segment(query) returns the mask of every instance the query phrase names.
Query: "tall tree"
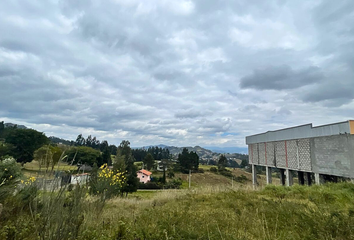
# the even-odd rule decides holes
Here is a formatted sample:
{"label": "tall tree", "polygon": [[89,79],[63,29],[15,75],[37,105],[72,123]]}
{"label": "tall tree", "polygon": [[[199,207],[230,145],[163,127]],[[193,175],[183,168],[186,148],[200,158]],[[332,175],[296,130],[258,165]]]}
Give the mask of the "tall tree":
{"label": "tall tree", "polygon": [[15,159],[23,165],[24,164],[33,160],[33,155],[35,150],[44,145],[49,143],[49,139],[42,133],[32,129],[14,129],[7,133],[5,142],[13,145],[14,146],[13,150],[11,154]]}
{"label": "tall tree", "polygon": [[3,138],[3,136],[5,128],[4,121],[1,121],[0,124],[0,138]]}
{"label": "tall tree", "polygon": [[144,163],[144,167],[148,169],[147,170],[153,169],[152,168],[154,163],[154,159],[152,155],[149,152],[145,157],[143,163]]}
{"label": "tall tree", "polygon": [[117,159],[123,158],[125,162],[126,168],[126,180],[127,178],[126,185],[122,188],[122,192],[125,192],[126,194],[137,191],[137,189],[139,181],[137,177],[137,168],[134,164],[134,160],[130,146],[130,142],[126,140],[123,140],[118,147],[116,159],[119,160]]}
{"label": "tall tree", "polygon": [[189,158],[191,160],[189,160],[191,163],[191,170],[197,171],[199,167],[199,157],[197,153],[192,151],[191,153],[190,151]]}
{"label": "tall tree", "polygon": [[199,166],[199,157],[196,152],[189,152],[187,148],[183,148],[182,153],[178,155],[178,163],[180,167],[181,172],[186,173],[190,170],[192,170],[197,171]]}
{"label": "tall tree", "polygon": [[85,144],[85,140],[83,136],[81,135],[83,134],[79,134],[77,137],[76,141],[75,142],[75,146],[84,146]]}
{"label": "tall tree", "polygon": [[178,156],[178,163],[180,167],[181,172],[186,173],[190,170],[191,170],[191,164],[189,160],[189,152],[187,148],[183,148],[182,153],[181,152]]}
{"label": "tall tree", "polygon": [[102,155],[102,159],[103,163],[107,163],[108,166],[112,166],[111,154],[109,150],[108,145],[103,151]]}
{"label": "tall tree", "polygon": [[218,162],[218,169],[221,170],[225,170],[225,168],[227,165],[228,161],[226,157],[224,156],[226,155],[221,154],[223,155],[220,155]]}
{"label": "tall tree", "polygon": [[39,165],[40,168],[44,167],[47,171],[52,164],[53,158],[53,154],[51,150],[49,145],[46,145],[41,147],[34,152],[34,160],[38,161]]}

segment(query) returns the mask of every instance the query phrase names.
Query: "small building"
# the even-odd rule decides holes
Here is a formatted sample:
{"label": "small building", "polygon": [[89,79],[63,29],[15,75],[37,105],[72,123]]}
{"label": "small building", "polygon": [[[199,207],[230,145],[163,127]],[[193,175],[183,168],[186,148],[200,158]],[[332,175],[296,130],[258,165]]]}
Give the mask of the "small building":
{"label": "small building", "polygon": [[140,182],[145,183],[149,182],[151,179],[150,177],[152,173],[151,172],[144,169],[142,169],[137,172],[137,177],[138,177]]}
{"label": "small building", "polygon": [[72,175],[71,178],[71,184],[76,184],[74,185],[78,184],[81,185],[87,184],[88,180],[89,180],[89,176],[88,173],[82,173],[84,174],[80,174]]}

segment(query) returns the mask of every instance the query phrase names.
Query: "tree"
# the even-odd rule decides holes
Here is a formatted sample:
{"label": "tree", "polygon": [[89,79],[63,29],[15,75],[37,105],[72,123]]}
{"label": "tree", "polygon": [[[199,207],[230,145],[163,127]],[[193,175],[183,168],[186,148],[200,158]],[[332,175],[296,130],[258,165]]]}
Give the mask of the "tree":
{"label": "tree", "polygon": [[53,171],[55,165],[57,165],[61,159],[62,155],[63,155],[63,151],[60,147],[56,146],[50,146],[51,151],[52,153],[52,157],[51,170]]}
{"label": "tree", "polygon": [[75,142],[75,146],[84,146],[85,144],[85,140],[82,135],[83,134],[79,134],[77,137],[77,138]]}
{"label": "tree", "polygon": [[107,163],[108,166],[111,166],[112,165],[111,154],[107,145],[106,147],[103,151],[102,155],[102,159],[103,163]]}
{"label": "tree", "polygon": [[197,153],[192,151],[191,153],[190,151],[189,157],[191,164],[191,170],[198,171],[199,165],[199,157]]}
{"label": "tree", "polygon": [[4,121],[1,121],[0,124],[0,138],[2,138],[4,133],[5,129]]}
{"label": "tree", "polygon": [[102,159],[100,151],[94,149],[89,147],[84,146],[81,146],[77,147],[73,147],[69,149],[67,153],[68,159],[68,160],[73,162],[75,164],[86,164],[92,166],[93,166],[95,162],[98,166],[102,166]]}
{"label": "tree", "polygon": [[120,144],[117,151],[117,155],[116,157],[117,161],[124,159],[124,163],[126,166],[125,170],[126,174],[126,182],[125,186],[122,187],[122,193],[126,192],[126,194],[137,191],[139,180],[137,177],[137,168],[134,164],[134,157],[132,156],[132,152],[130,146],[130,142],[125,140],[123,140]]}
{"label": "tree", "polygon": [[249,164],[248,160],[244,159],[242,159],[242,161],[240,165],[241,168],[244,168],[249,165]]}
{"label": "tree", "polygon": [[228,161],[226,157],[224,156],[226,155],[221,154],[223,155],[220,155],[218,162],[218,170],[225,170],[225,168],[227,165],[227,161]]}
{"label": "tree", "polygon": [[11,154],[15,159],[23,165],[24,164],[33,160],[33,155],[35,150],[36,150],[42,146],[49,143],[49,139],[42,133],[32,129],[13,129],[7,133],[6,136],[5,142],[13,145],[14,147]]}
{"label": "tree", "polygon": [[38,161],[40,169],[42,167],[46,168],[47,171],[49,167],[50,166],[52,165],[53,158],[53,154],[51,150],[49,145],[46,145],[41,147],[34,152],[34,160]]}
{"label": "tree", "polygon": [[187,148],[183,148],[182,153],[181,152],[178,156],[178,163],[180,167],[181,172],[186,173],[191,169],[191,165],[189,159],[189,152]]}
{"label": "tree", "polygon": [[152,155],[149,152],[145,157],[143,161],[144,165],[147,169],[148,170],[152,169],[154,163],[154,159]]}
{"label": "tree", "polygon": [[187,148],[182,149],[182,153],[178,155],[178,163],[180,167],[181,172],[186,173],[190,172],[188,171],[190,170],[197,171],[199,166],[199,157],[196,152],[189,152]]}
{"label": "tree", "polygon": [[112,156],[113,154],[115,156],[117,153],[117,147],[114,145],[109,145],[109,149]]}

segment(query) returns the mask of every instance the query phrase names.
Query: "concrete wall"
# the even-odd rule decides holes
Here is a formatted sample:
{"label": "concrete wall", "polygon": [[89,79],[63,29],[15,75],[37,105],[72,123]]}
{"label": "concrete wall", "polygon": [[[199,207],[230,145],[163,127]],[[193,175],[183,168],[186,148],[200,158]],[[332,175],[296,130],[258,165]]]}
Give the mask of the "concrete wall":
{"label": "concrete wall", "polygon": [[311,155],[313,172],[317,173],[324,174],[354,178],[354,135],[345,134],[347,135],[338,135],[334,136],[324,137],[315,138],[311,139]]}

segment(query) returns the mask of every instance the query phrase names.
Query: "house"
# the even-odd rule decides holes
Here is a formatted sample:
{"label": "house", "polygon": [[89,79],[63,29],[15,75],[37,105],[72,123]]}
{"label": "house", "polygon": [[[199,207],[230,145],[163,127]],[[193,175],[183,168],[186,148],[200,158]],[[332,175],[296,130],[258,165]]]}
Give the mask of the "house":
{"label": "house", "polygon": [[150,177],[152,173],[151,172],[144,169],[142,169],[137,172],[137,177],[138,177],[140,182],[145,183],[149,182],[151,179]]}

